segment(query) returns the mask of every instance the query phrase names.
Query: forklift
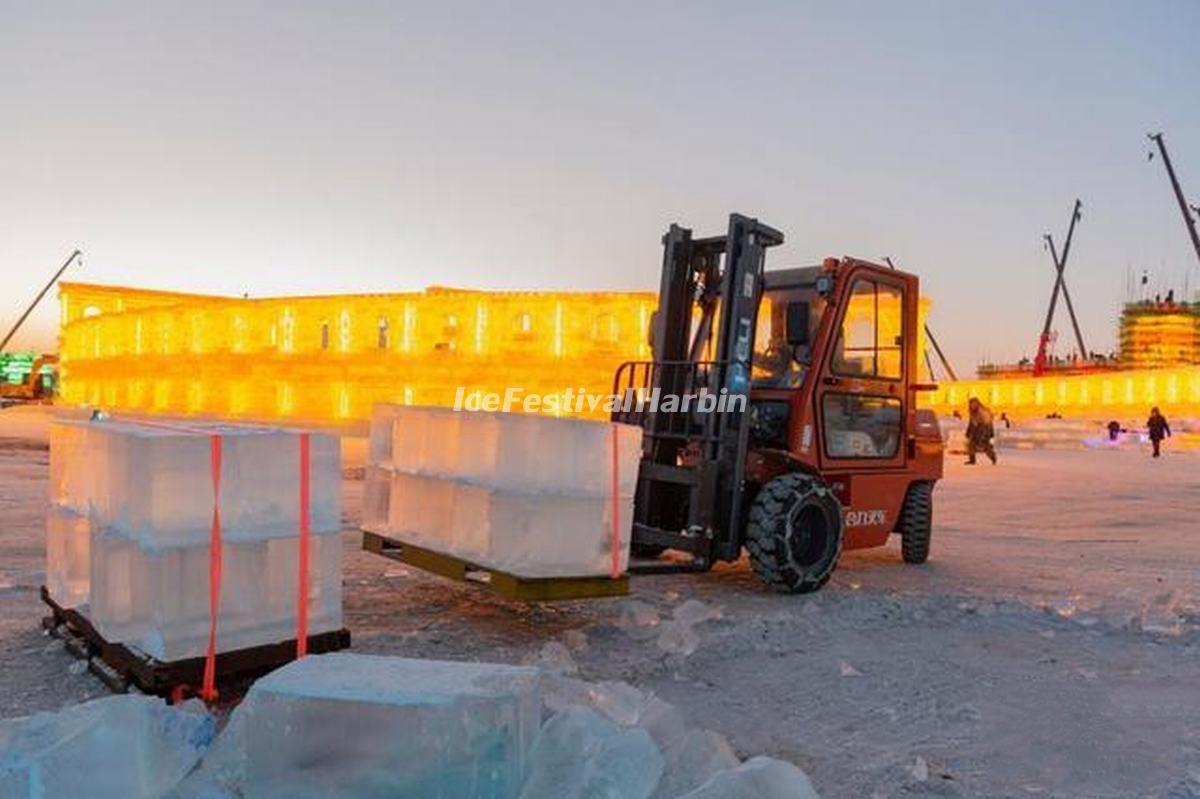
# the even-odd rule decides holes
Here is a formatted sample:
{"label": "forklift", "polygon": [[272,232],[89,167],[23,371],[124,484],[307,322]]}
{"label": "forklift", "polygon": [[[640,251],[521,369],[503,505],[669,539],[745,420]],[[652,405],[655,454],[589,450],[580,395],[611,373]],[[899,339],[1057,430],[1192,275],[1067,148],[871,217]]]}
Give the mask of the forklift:
{"label": "forklift", "polygon": [[[918,378],[919,285],[917,276],[853,258],[828,258],[819,266],[765,272],[766,250],[782,243],[784,234],[752,218],[732,213],[726,235],[702,238],[675,224],[666,232],[658,308],[650,329],[652,360],[624,362],[615,374],[613,421],[640,426],[644,434],[633,517],[631,573],[710,569],[716,561],[737,561],[745,548],[754,571],[769,587],[786,592],[814,592],[828,581],[843,550],[881,546],[898,533],[904,562],[925,563],[930,551],[933,486],[942,476],[943,442],[934,413],[916,408],[917,393],[937,389]],[[660,558],[669,549],[684,557]]]}

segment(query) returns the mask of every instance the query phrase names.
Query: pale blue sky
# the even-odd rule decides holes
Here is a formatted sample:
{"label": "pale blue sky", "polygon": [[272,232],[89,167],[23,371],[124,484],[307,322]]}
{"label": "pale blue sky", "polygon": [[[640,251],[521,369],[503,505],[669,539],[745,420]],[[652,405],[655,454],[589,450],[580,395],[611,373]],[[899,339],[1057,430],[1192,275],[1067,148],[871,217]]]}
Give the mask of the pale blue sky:
{"label": "pale blue sky", "polygon": [[[932,325],[963,372],[983,356],[1014,358],[1033,350],[1054,276],[1040,236],[1063,236],[1074,197],[1085,202],[1067,277],[1091,347],[1109,349],[1128,269],[1150,268],[1155,285],[1200,288],[1199,272],[1160,162],[1147,163],[1145,132],[1162,129],[1192,203],[1200,200],[1200,2],[1070,2],[720,3],[45,3],[0,1],[0,327],[7,327],[57,263],[77,244],[87,260],[71,279],[251,295],[407,290],[435,283],[490,288],[644,289],[657,287],[660,233],[673,220],[715,233],[730,209],[752,214],[784,230],[789,240],[768,262],[777,268],[841,254],[894,259],[919,274],[934,303]],[[18,343],[45,345],[53,340],[56,313],[51,302]]]}

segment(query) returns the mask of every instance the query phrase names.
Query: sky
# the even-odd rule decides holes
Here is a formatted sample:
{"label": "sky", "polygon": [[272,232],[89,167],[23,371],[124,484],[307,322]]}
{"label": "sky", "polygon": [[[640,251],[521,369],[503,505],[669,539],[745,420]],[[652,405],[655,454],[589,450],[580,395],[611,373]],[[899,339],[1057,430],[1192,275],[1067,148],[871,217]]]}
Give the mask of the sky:
{"label": "sky", "polygon": [[[1115,349],[1115,321],[1132,272],[1149,269],[1151,290],[1200,290],[1200,271],[1160,160],[1148,161],[1146,132],[1162,130],[1189,201],[1200,205],[1200,2],[768,2],[732,3],[22,2],[0,0],[0,323],[6,330],[72,248],[85,257],[64,279],[250,296],[411,290],[433,285],[504,289],[656,289],[663,231],[674,221],[707,235],[723,232],[729,211],[753,215],[786,233],[786,243],[769,254],[769,269],[809,264],[831,255],[893,260],[919,277],[934,306],[929,323],[958,369],[1033,353],[1055,276],[1042,234],[1064,238],[1074,198],[1084,203],[1065,276],[1090,349]],[[13,344],[53,349],[58,310],[51,294]],[[1073,336],[1059,304],[1060,349]]]}

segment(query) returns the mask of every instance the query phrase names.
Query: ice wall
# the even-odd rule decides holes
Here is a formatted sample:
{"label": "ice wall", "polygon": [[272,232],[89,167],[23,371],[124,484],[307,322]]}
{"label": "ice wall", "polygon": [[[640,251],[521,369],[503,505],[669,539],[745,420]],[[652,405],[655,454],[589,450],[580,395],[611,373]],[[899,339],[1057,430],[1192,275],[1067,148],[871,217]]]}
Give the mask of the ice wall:
{"label": "ice wall", "polygon": [[626,425],[533,415],[452,411],[444,408],[378,405],[373,416],[362,525],[368,530],[523,576],[576,576],[610,574],[613,560],[614,438],[616,443],[617,559],[619,572],[627,568],[633,501],[641,452],[641,429]]}
{"label": "ice wall", "polygon": [[[64,606],[86,606],[86,614],[105,638],[134,646],[163,661],[200,656],[206,652],[210,614],[209,577],[212,560],[210,541],[213,514],[212,437],[220,436],[219,500],[221,543],[221,582],[217,644],[221,652],[294,638],[299,572],[300,483],[300,432],[293,430],[193,422],[180,425],[101,420],[56,422],[51,432],[51,505],[47,520],[47,585],[52,597]],[[308,592],[309,633],[318,633],[341,628],[340,453],[336,437],[309,433],[310,541]]]}

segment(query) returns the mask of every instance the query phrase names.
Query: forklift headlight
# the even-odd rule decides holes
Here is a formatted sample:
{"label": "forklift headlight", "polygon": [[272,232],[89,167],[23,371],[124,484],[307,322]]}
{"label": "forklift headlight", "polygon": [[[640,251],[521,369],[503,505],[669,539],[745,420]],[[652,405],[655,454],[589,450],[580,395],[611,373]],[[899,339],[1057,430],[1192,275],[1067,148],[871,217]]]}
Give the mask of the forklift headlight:
{"label": "forklift headlight", "polygon": [[749,413],[751,437],[753,446],[778,449],[786,449],[788,445],[788,429],[789,403],[781,401],[760,401],[751,403]]}

